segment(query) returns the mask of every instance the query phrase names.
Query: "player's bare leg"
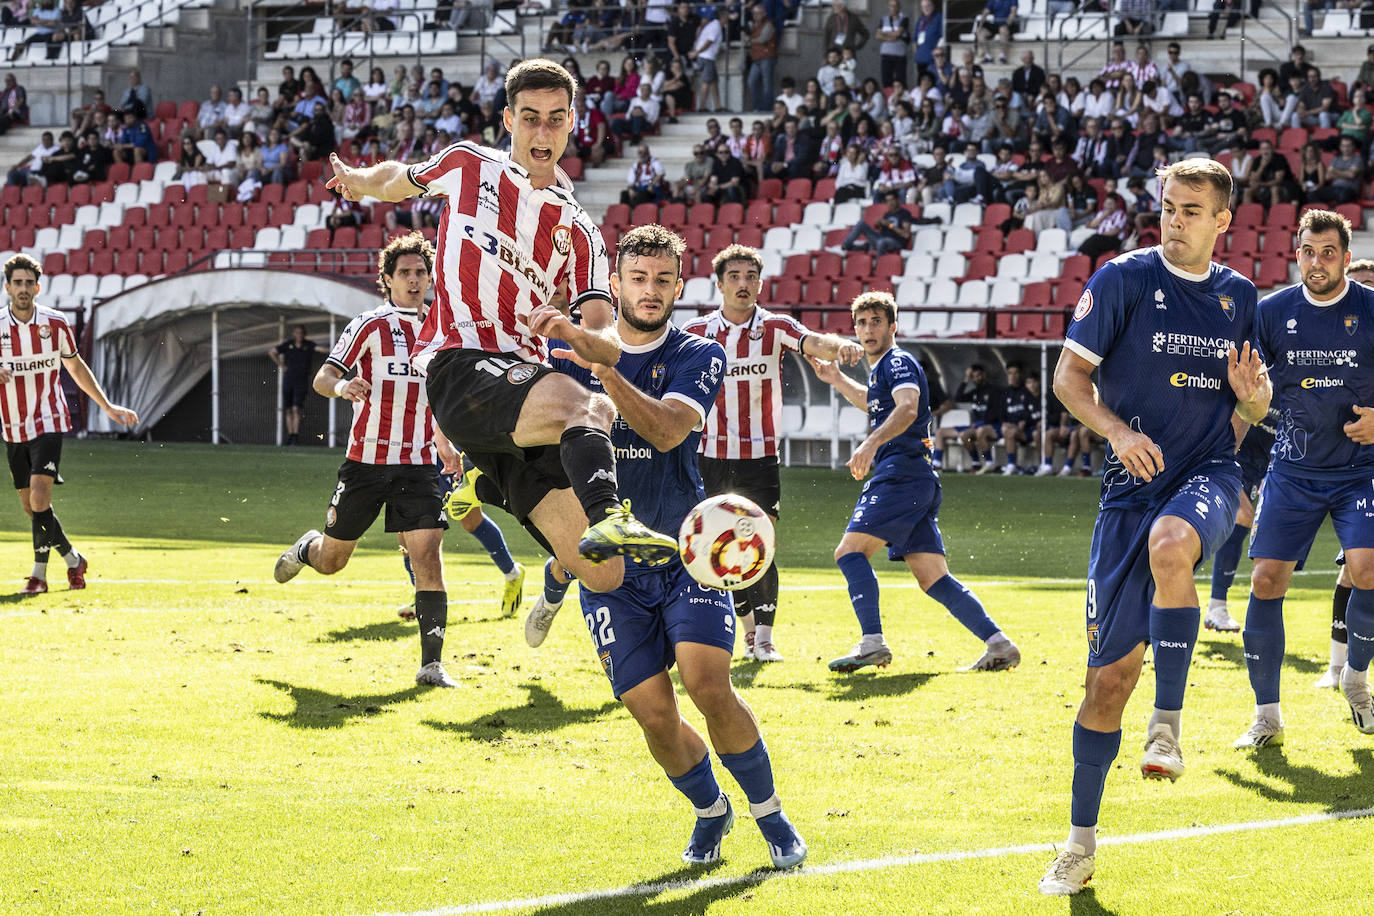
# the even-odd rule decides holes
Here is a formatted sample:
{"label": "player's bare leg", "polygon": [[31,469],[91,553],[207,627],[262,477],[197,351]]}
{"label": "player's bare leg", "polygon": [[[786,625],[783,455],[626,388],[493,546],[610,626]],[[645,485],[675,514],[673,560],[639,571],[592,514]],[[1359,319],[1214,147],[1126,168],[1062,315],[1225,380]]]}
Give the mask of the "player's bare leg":
{"label": "player's bare leg", "polygon": [[290,581],[307,565],[323,575],[331,575],[345,568],[356,546],[356,541],[340,540],[312,529],[305,533],[279,557],[274,570],[274,576],[279,583]]}
{"label": "player's bare leg", "polygon": [[66,563],[69,589],[84,589],[88,565],[85,557],[75,550],[68,540],[52,509],[51,500],[54,478],[43,474],[34,474],[29,477],[29,486],[18,491],[21,506],[31,520],[35,561],[33,570],[20,594],[27,595],[43,594],[47,591],[47,565],[51,549],[55,547]]}
{"label": "player's bare leg", "polygon": [[1201,542],[1196,530],[1183,518],[1166,515],[1156,520],[1151,528],[1148,547],[1155,594],[1149,613],[1149,625],[1156,684],[1156,700],[1149,724],[1147,742],[1141,768],[1145,777],[1177,779],[1183,773],[1183,763],[1178,745],[1181,729],[1181,711],[1190,663],[1199,628],[1200,610],[1193,570],[1201,557]]}
{"label": "player's bare leg", "polygon": [[[580,534],[577,554],[595,562],[604,562],[615,556],[624,554],[651,564],[665,563],[677,554],[676,538],[652,531],[637,521],[617,500],[614,453],[608,433],[616,414],[613,403],[604,395],[589,395],[585,388],[568,376],[549,372],[538,378],[523,405],[511,440],[520,447],[559,445],[561,459],[584,518],[590,523]],[[586,580],[560,551],[559,560],[580,579]],[[549,530],[536,519],[535,523],[553,544]],[[555,524],[568,525],[567,519],[551,519]]]}
{"label": "player's bare leg", "polygon": [[624,558],[616,558],[603,563],[595,564],[580,557],[578,543],[586,524],[586,517],[576,496],[571,490],[553,490],[546,495],[530,514],[530,520],[547,539],[561,565],[594,592],[607,592],[619,587],[624,577]]}
{"label": "player's bare leg", "polygon": [[985,651],[979,659],[962,670],[975,671],[999,671],[1018,667],[1021,656],[1019,650],[991,619],[975,594],[950,574],[945,556],[937,553],[911,553],[903,558],[923,591],[946,608],[954,618],[985,642]]}
{"label": "player's bare leg", "polygon": [[442,667],[442,653],[447,621],[447,600],[442,561],[442,542],[445,529],[433,528],[404,532],[402,536],[411,561],[415,577],[415,607],[421,642],[421,667],[415,678],[418,684],[443,687],[453,687],[457,685]]}

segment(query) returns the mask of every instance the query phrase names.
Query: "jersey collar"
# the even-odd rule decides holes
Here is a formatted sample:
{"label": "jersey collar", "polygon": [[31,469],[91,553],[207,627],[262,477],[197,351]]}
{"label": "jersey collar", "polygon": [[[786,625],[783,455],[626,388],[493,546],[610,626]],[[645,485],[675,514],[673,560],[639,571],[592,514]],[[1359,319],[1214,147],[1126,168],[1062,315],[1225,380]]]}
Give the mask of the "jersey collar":
{"label": "jersey collar", "polygon": [[1350,281],[1342,277],[1343,287],[1340,295],[1332,299],[1325,301],[1318,301],[1311,296],[1310,292],[1304,284],[1299,284],[1302,290],[1304,297],[1308,303],[1318,308],[1326,308],[1340,303],[1346,296],[1349,292],[1351,285]]}
{"label": "jersey collar", "polygon": [[651,352],[660,347],[670,332],[672,327],[671,322],[663,328],[662,333],[656,338],[646,344],[632,345],[621,341],[621,349],[622,353],[634,354],[642,354]]}
{"label": "jersey collar", "polygon": [[761,309],[756,303],[749,319],[743,323],[737,323],[733,322],[726,317],[723,307],[718,308],[717,312],[722,323],[730,327],[739,328],[745,328],[752,330],[760,319]]}
{"label": "jersey collar", "polygon": [[1165,256],[1163,251],[1162,244],[1154,248],[1166,270],[1177,277],[1194,282],[1201,282],[1205,281],[1209,278],[1211,271],[1210,266],[1206,272],[1199,274],[1195,274],[1181,269],[1172,264]]}
{"label": "jersey collar", "polygon": [[405,309],[395,304],[393,300],[388,297],[385,301],[387,306],[398,313],[405,316],[418,318],[418,310],[414,309]]}

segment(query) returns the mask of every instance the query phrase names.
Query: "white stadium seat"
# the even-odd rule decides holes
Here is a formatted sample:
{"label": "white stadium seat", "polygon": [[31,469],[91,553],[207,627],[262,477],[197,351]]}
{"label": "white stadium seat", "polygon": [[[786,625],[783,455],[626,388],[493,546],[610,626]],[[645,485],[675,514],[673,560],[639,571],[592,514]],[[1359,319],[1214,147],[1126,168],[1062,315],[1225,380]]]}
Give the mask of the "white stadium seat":
{"label": "white stadium seat", "polygon": [[932,337],[942,335],[948,327],[948,312],[921,311],[918,316],[916,335],[923,337]]}
{"label": "white stadium seat", "polygon": [[981,205],[971,202],[959,203],[954,211],[950,225],[954,227],[970,227],[980,225],[982,220],[983,209]]}
{"label": "white stadium seat", "polygon": [[99,278],[95,294],[95,298],[102,299],[111,297],[120,294],[123,289],[124,277],[118,274],[109,274]]}
{"label": "white stadium seat", "polygon": [[96,226],[99,221],[100,210],[98,206],[94,205],[82,205],[77,208],[74,224],[83,228],[88,228]]}
{"label": "white stadium seat", "polygon": [[996,307],[1005,307],[1019,304],[1023,294],[1022,284],[1013,280],[999,278],[993,284],[988,295],[988,305]]}
{"label": "white stadium seat", "polygon": [[934,255],[925,253],[911,253],[905,259],[902,277],[920,279],[924,281],[930,279],[934,274]]}
{"label": "white stadium seat", "polygon": [[966,226],[957,226],[950,229],[945,233],[943,250],[947,252],[968,252],[973,250],[975,246],[975,241],[972,229]]}
{"label": "white stadium seat", "polygon": [[975,333],[983,326],[983,315],[976,312],[955,312],[950,314],[950,321],[945,336],[954,336]]}
{"label": "white stadium seat", "polygon": [[863,217],[863,207],[859,202],[853,200],[835,204],[832,212],[831,225],[837,228],[850,228]]}
{"label": "white stadium seat", "polygon": [[788,226],[775,226],[770,228],[764,233],[763,248],[783,252],[792,251],[792,228]]}
{"label": "white stadium seat", "polygon": [[830,227],[832,220],[832,211],[830,202],[814,201],[807,204],[803,211],[801,222],[803,225],[814,226],[824,230]]}
{"label": "white stadium seat", "polygon": [[170,183],[174,178],[178,170],[178,162],[171,160],[165,160],[156,164],[154,168],[154,180],[164,185]]}
{"label": "white stadium seat", "polygon": [[950,225],[952,217],[952,207],[948,202],[936,201],[923,208],[922,213],[923,217],[930,218],[940,217],[942,227]]}
{"label": "white stadium seat", "polygon": [[899,307],[904,308],[923,305],[926,300],[926,285],[924,280],[916,278],[908,278],[904,277],[898,282],[894,292],[894,297]]}
{"label": "white stadium seat", "polygon": [[926,226],[917,230],[913,238],[912,246],[914,251],[937,254],[944,250],[944,232],[939,226]]}
{"label": "white stadium seat", "polygon": [[988,288],[985,280],[968,280],[960,286],[957,304],[961,306],[981,307],[987,305],[988,299]]}
{"label": "white stadium seat", "polygon": [[913,337],[917,335],[917,326],[919,313],[911,309],[905,309],[898,312],[897,331],[897,335],[904,338],[909,337]]}
{"label": "white stadium seat", "polygon": [[1062,264],[1059,256],[1053,256],[1046,254],[1035,254],[1029,258],[1029,267],[1025,279],[1026,283],[1041,281],[1051,281],[1057,278],[1062,270]]}
{"label": "white stadium seat", "polygon": [[964,277],[966,270],[966,262],[964,256],[958,253],[945,253],[940,255],[935,264],[934,276],[941,278],[955,278]]}
{"label": "white stadium seat", "polygon": [[824,246],[824,239],[820,229],[813,226],[801,226],[796,228],[791,244],[791,251],[796,252],[808,252],[820,249]]}
{"label": "white stadium seat", "polygon": [[280,250],[281,236],[281,228],[269,226],[258,230],[256,234],[253,247],[258,250],[269,251],[275,251]]}
{"label": "white stadium seat", "polygon": [[926,292],[926,304],[934,306],[952,306],[956,304],[959,294],[959,287],[952,279],[940,278],[930,282]]}
{"label": "white stadium seat", "polygon": [[998,261],[997,278],[1019,282],[1025,277],[1027,270],[1027,257],[1023,254],[1016,253],[1003,255]]}
{"label": "white stadium seat", "polygon": [[72,295],[75,279],[74,275],[64,273],[53,276],[43,281],[44,294],[54,297],[66,297]]}
{"label": "white stadium seat", "polygon": [[279,250],[286,251],[294,251],[304,249],[306,241],[306,232],[303,227],[295,225],[286,225],[281,228]]}
{"label": "white stadium seat", "polygon": [[1037,254],[1049,254],[1064,258],[1069,252],[1068,234],[1064,230],[1057,228],[1043,230],[1039,233],[1035,250]]}
{"label": "white stadium seat", "polygon": [[321,218],[319,204],[304,204],[297,207],[293,216],[293,225],[303,228],[307,230],[323,226]]}
{"label": "white stadium seat", "polygon": [[89,300],[95,296],[99,281],[99,277],[93,274],[83,274],[76,277],[73,286],[72,295]]}
{"label": "white stadium seat", "polygon": [[684,286],[684,292],[681,300],[684,304],[697,305],[713,304],[716,291],[713,279],[706,277],[694,277],[687,280]]}
{"label": "white stadium seat", "polygon": [[60,234],[58,229],[53,227],[44,227],[37,231],[36,236],[35,247],[39,250],[45,253],[53,252],[58,250],[58,246]]}
{"label": "white stadium seat", "polygon": [[[759,252],[763,263],[763,277],[776,277],[780,275],[784,268],[784,262],[781,253],[777,251],[765,249]],[[709,271],[709,264],[705,269]],[[713,274],[712,281],[714,281]]]}

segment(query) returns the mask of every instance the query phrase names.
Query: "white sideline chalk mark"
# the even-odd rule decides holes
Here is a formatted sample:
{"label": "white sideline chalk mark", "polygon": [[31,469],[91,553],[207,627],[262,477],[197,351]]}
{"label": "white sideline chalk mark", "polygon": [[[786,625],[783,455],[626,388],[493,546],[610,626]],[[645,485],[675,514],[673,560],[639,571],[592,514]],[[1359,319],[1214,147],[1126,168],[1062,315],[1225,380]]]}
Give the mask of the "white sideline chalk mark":
{"label": "white sideline chalk mark", "polygon": [[[933,864],[1058,851],[1060,844],[1036,843],[982,849],[895,856],[835,863],[786,871],[755,873],[737,876],[637,884],[594,891],[561,893],[538,897],[458,905],[407,913],[382,913],[374,916],[460,916],[464,914],[502,912],[523,909],[573,905],[601,900],[640,896],[647,897],[680,890],[701,890],[782,880],[792,880]],[[1195,827],[1098,838],[1098,846],[1123,846],[1240,832],[1265,830],[1374,816],[1374,807],[1355,810],[1312,814],[1284,818]]]}

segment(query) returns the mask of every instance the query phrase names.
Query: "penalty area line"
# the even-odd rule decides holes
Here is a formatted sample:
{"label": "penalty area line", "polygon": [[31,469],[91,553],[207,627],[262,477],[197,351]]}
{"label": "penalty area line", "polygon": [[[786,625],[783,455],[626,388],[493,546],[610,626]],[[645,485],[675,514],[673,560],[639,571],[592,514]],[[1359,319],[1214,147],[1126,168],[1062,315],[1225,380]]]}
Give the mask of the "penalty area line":
{"label": "penalty area line", "polygon": [[[536,897],[474,903],[406,913],[381,913],[374,916],[460,916],[464,914],[503,912],[523,909],[573,905],[617,898],[646,897],[682,890],[700,890],[754,884],[772,880],[793,880],[942,863],[1040,853],[1055,852],[1061,844],[1034,843],[1001,847],[875,858],[808,867],[792,870],[703,879],[644,883],[592,891],[560,893]],[[1374,816],[1374,807],[1356,810],[1319,813],[1284,818],[1191,827],[1099,838],[1098,846],[1123,846],[1233,833],[1276,829]]]}

